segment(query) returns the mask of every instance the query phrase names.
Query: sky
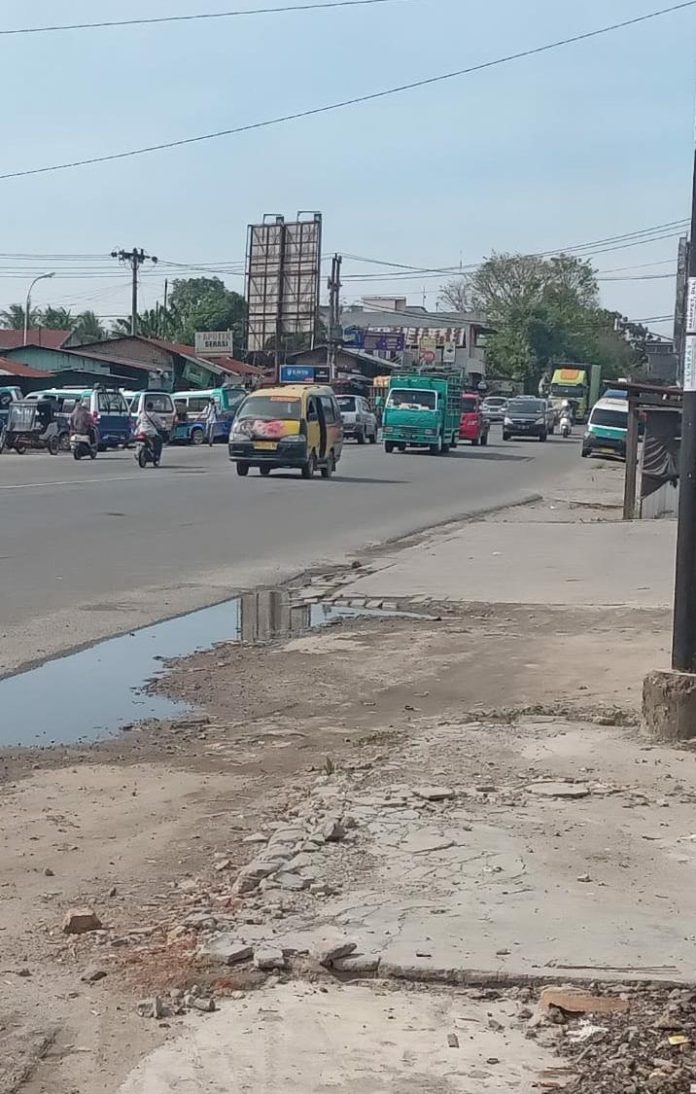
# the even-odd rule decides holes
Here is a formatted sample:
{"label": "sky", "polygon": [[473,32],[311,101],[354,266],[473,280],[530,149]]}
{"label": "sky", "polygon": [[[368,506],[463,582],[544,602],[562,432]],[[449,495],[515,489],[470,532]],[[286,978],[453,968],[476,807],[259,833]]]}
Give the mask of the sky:
{"label": "sky", "polygon": [[[246,226],[267,214],[319,209],[324,215],[324,251],[429,269],[476,263],[493,251],[536,252],[617,236],[689,216],[696,84],[696,7],[640,25],[402,94],[289,123],[120,161],[0,181],[3,213],[0,264],[0,308],[22,300],[34,274],[55,271],[56,278],[37,284],[32,301],[113,316],[130,311],[129,273],[108,255],[113,249],[142,247],[163,261],[142,273],[142,306],[161,300],[165,278],[197,275],[194,268],[225,264],[228,287],[242,291]],[[370,6],[125,28],[0,37],[0,84],[4,93],[1,174],[116,152],[264,120],[473,65],[656,10],[671,0],[534,0],[398,0]],[[678,226],[656,242],[595,254],[603,304],[636,320],[673,313]],[[29,0],[3,0],[0,29],[48,24],[209,12],[263,6],[258,0]],[[404,295],[411,302],[436,307],[440,278],[422,274],[401,281],[392,267],[344,259],[344,303],[369,294]],[[654,322],[652,328],[669,335],[672,324]]]}

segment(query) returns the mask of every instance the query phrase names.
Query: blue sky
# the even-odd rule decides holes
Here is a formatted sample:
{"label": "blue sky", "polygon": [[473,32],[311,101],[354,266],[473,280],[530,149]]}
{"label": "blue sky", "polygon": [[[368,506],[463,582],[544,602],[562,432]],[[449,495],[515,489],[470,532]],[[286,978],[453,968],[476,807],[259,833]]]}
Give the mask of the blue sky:
{"label": "blue sky", "polygon": [[[0,182],[3,211],[2,253],[107,255],[114,248],[140,246],[174,263],[243,262],[246,224],[265,213],[320,209],[325,217],[325,250],[428,267],[474,262],[494,250],[536,251],[624,233],[688,216],[696,80],[696,8],[594,40],[394,97],[277,127],[115,163]],[[660,6],[658,0],[535,0],[406,0],[377,6],[153,27],[0,38],[4,97],[2,173],[117,151],[251,122],[456,69],[644,13]],[[0,27],[185,13],[257,6],[253,0],[83,0],[3,0]],[[107,258],[93,265],[101,277],[65,277],[37,286],[35,302],[87,307],[108,315],[128,312],[127,274]],[[603,301],[636,319],[673,311],[673,280],[602,282]],[[596,265],[611,277],[671,274],[677,240],[666,240],[597,256]],[[400,293],[435,306],[437,279],[345,283],[344,298],[351,302],[366,292]],[[32,269],[66,270],[63,263],[0,258],[0,272],[22,275],[0,278],[0,307],[23,298]],[[165,272],[162,267],[143,276],[143,303],[161,296]],[[345,261],[345,275],[380,272],[355,261]],[[242,290],[242,278],[227,277],[229,286]]]}

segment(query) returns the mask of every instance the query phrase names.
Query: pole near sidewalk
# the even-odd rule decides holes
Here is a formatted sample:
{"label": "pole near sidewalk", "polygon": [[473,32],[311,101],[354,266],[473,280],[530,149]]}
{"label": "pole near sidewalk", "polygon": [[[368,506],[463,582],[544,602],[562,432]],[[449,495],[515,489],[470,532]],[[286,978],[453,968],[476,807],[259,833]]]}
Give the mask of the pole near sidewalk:
{"label": "pole near sidewalk", "polygon": [[696,149],[695,145],[690,243],[688,254],[688,282],[686,308],[684,373],[680,468],[680,482],[672,661],[672,668],[679,672],[696,673]]}

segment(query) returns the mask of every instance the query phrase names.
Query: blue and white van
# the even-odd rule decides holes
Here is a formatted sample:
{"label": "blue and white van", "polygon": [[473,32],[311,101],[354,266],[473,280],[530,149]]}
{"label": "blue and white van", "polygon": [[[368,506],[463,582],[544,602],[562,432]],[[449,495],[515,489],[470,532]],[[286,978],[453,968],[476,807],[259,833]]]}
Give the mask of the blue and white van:
{"label": "blue and white van", "polygon": [[211,398],[215,400],[218,418],[215,425],[213,440],[227,442],[236,411],[248,393],[241,387],[226,386],[220,388],[174,392],[173,396],[176,406],[176,421],[172,437],[173,441],[197,445],[207,439],[205,415]]}
{"label": "blue and white van", "polygon": [[119,390],[97,387],[93,388],[55,388],[32,392],[26,397],[31,400],[50,398],[54,405],[54,411],[65,427],[63,433],[67,432],[67,420],[77,404],[81,401],[93,416],[98,432],[100,449],[124,447],[130,442],[132,432],[127,402]]}

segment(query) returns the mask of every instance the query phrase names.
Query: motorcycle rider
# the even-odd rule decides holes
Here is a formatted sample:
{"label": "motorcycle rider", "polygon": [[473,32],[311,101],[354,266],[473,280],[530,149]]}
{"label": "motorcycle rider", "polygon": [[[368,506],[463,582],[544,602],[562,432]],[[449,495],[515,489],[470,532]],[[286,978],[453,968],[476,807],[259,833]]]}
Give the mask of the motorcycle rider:
{"label": "motorcycle rider", "polygon": [[136,436],[141,435],[145,436],[152,447],[155,463],[159,463],[161,456],[163,444],[163,435],[165,431],[165,425],[161,418],[156,414],[152,400],[146,400],[144,407],[137,420],[135,430]]}
{"label": "motorcycle rider", "polygon": [[96,430],[93,416],[83,402],[79,401],[74,408],[69,418],[71,433],[83,435],[87,435],[91,445],[96,445],[97,441]]}

